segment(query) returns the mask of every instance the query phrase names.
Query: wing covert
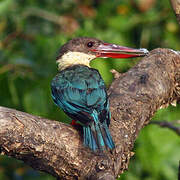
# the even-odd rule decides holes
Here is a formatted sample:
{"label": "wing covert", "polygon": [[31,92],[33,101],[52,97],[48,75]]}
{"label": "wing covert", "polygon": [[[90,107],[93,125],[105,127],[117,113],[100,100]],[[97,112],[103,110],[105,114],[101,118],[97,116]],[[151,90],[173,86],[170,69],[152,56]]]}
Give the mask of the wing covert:
{"label": "wing covert", "polygon": [[[109,117],[109,107],[105,85],[103,80],[99,74],[98,71],[93,72],[89,70],[90,68],[87,69],[90,71],[82,71],[80,75],[80,72],[76,73],[77,71],[70,72],[60,73],[54,78],[51,84],[52,94],[53,99],[55,103],[67,113],[67,114],[76,119],[81,119],[81,122],[84,124],[85,121],[91,122],[92,118],[89,114],[93,113],[94,108],[98,113],[101,119],[102,118]],[[71,72],[71,76],[69,76],[69,75]]]}

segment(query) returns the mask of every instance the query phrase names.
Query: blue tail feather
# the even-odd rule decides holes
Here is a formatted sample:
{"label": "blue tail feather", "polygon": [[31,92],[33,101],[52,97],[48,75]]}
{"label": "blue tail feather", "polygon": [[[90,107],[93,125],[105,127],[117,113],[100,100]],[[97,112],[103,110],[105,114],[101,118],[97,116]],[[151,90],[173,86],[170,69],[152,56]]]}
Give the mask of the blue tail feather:
{"label": "blue tail feather", "polygon": [[84,136],[84,145],[90,148],[94,151],[96,151],[97,147],[98,148],[95,140],[93,136],[91,131],[90,126],[85,127],[84,125],[83,129],[84,133],[83,132]]}
{"label": "blue tail feather", "polygon": [[115,148],[114,142],[113,141],[111,135],[107,126],[108,125],[104,123],[105,128],[103,129],[105,129],[106,137],[105,139],[108,146],[109,147],[111,147],[111,149]]}
{"label": "blue tail feather", "polygon": [[93,115],[94,121],[89,124],[88,126],[84,126],[83,128],[84,134],[84,145],[88,147],[94,151],[97,151],[99,148],[102,152],[107,147],[111,149],[113,149],[115,146],[111,136],[107,125],[106,122],[101,123],[98,119],[98,118],[97,114],[94,113]]}

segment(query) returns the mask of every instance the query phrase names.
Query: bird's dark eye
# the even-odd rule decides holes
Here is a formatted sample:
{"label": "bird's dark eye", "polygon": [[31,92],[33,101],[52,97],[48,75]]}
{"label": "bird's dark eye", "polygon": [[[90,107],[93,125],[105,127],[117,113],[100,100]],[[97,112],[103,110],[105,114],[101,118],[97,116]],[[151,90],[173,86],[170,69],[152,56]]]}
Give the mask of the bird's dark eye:
{"label": "bird's dark eye", "polygon": [[94,43],[91,41],[87,43],[87,47],[91,48],[92,47]]}

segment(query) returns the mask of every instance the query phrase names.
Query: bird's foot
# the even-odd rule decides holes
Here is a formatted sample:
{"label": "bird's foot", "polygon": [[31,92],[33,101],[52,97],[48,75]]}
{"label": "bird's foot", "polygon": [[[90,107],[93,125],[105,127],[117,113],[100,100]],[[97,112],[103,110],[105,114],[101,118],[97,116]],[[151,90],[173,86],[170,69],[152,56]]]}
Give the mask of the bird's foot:
{"label": "bird's foot", "polygon": [[76,120],[72,120],[71,125],[73,126],[77,126],[78,125],[79,126],[81,124],[77,123],[76,124]]}
{"label": "bird's foot", "polygon": [[83,133],[83,129],[81,124],[76,122],[76,120],[72,120],[71,124],[73,127],[74,128],[79,131]]}

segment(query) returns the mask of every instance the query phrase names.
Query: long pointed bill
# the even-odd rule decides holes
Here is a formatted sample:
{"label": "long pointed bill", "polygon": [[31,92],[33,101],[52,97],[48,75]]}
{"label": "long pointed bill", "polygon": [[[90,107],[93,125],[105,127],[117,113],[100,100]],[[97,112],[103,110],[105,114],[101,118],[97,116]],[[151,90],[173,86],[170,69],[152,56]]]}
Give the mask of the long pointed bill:
{"label": "long pointed bill", "polygon": [[143,48],[137,49],[126,47],[121,46],[114,44],[104,43],[100,45],[95,49],[92,49],[92,51],[97,53],[96,56],[98,57],[102,57],[119,58],[125,58],[138,57],[147,55],[149,52],[148,50]]}

